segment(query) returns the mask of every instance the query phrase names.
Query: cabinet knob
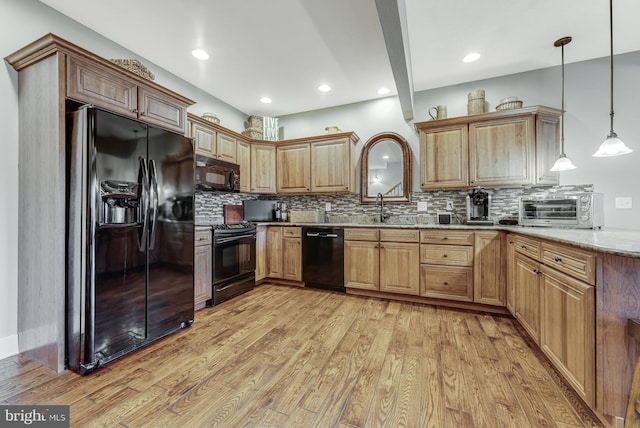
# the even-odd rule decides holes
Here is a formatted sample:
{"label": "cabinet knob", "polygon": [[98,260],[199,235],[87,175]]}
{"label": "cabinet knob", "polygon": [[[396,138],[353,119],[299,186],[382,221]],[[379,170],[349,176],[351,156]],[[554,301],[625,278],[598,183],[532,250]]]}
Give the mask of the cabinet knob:
{"label": "cabinet knob", "polygon": [[141,116],[146,116],[146,112],[143,111],[141,112],[140,113]]}
{"label": "cabinet knob", "polygon": [[446,236],[442,238],[444,239],[442,240],[448,240],[448,237]]}
{"label": "cabinet knob", "polygon": [[526,245],[521,245],[522,250],[523,249],[526,249],[527,248]]}
{"label": "cabinet knob", "polygon": [[132,109],[133,114],[134,113],[138,113],[138,109]]}
{"label": "cabinet knob", "polygon": [[448,284],[449,286],[448,282],[444,282],[443,285],[447,286]]}
{"label": "cabinet knob", "polygon": [[562,259],[561,258],[556,256],[554,259],[555,262],[562,262]]}
{"label": "cabinet knob", "polygon": [[447,254],[443,254],[443,257],[446,258],[449,256]]}
{"label": "cabinet knob", "polygon": [[533,273],[538,274],[541,272],[539,269],[535,268],[533,269]]}

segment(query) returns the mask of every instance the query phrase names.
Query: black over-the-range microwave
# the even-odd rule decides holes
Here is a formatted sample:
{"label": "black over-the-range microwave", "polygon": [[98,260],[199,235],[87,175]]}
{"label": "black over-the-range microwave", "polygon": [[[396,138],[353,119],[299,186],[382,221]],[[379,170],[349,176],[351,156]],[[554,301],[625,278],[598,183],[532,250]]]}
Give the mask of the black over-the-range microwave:
{"label": "black over-the-range microwave", "polygon": [[198,155],[196,158],[196,190],[213,191],[239,192],[240,188],[240,170],[239,165]]}

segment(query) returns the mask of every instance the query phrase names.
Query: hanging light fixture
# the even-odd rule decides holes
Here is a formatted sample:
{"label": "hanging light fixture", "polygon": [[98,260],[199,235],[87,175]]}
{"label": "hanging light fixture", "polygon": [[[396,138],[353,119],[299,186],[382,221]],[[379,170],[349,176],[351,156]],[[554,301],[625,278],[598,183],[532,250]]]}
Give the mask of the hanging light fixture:
{"label": "hanging light fixture", "polygon": [[572,37],[568,36],[560,39],[554,42],[554,46],[556,47],[560,46],[562,51],[562,96],[561,119],[561,152],[558,158],[550,170],[553,171],[563,171],[575,169],[576,167],[566,155],[564,149],[564,112],[565,114],[564,100],[564,46],[572,41]]}
{"label": "hanging light fixture", "polygon": [[609,157],[627,154],[632,152],[616,134],[613,129],[614,116],[613,87],[613,17],[613,0],[610,0],[610,99],[611,103],[610,110],[610,120],[611,126],[609,135],[600,146],[596,153],[593,154],[594,157]]}

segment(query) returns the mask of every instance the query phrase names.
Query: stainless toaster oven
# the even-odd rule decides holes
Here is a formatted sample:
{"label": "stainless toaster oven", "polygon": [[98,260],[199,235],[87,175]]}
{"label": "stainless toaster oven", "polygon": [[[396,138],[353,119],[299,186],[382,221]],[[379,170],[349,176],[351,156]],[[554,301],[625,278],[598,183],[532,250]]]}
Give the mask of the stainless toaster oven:
{"label": "stainless toaster oven", "polygon": [[568,193],[522,196],[519,200],[519,223],[524,226],[538,226],[600,229],[604,224],[603,193],[583,192],[581,193]]}

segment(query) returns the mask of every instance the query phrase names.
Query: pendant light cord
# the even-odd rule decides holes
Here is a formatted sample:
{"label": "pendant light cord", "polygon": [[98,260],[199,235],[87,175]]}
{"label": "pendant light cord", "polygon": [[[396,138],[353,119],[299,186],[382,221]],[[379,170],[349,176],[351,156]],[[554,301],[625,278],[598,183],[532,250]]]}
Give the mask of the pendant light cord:
{"label": "pendant light cord", "polygon": [[561,155],[565,157],[564,144],[564,124],[565,102],[565,77],[564,71],[565,73],[564,64],[564,42],[561,46],[562,64],[562,88],[561,109],[562,107],[561,116],[562,121],[561,126]]}
{"label": "pendant light cord", "polygon": [[617,136],[613,129],[614,127],[614,81],[613,50],[613,0],[610,0],[610,137],[615,137]]}

